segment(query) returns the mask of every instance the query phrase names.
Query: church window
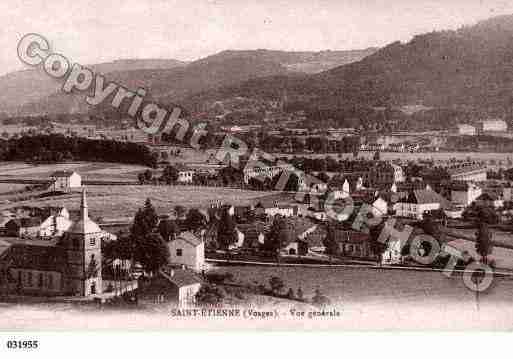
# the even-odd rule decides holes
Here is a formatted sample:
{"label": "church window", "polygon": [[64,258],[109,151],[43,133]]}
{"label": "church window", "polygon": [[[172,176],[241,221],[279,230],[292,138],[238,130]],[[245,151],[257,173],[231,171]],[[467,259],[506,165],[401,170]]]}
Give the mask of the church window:
{"label": "church window", "polygon": [[177,249],[176,252],[177,257],[178,256],[182,256],[182,249]]}

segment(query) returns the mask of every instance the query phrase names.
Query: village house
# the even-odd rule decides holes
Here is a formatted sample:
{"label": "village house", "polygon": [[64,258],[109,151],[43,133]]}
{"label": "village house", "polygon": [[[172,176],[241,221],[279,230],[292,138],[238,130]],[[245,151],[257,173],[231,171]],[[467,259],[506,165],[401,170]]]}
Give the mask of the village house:
{"label": "village house", "polygon": [[462,165],[452,167],[447,170],[451,181],[481,182],[487,181],[487,168],[480,165],[470,164],[464,164]]}
{"label": "village house", "polygon": [[398,264],[402,263],[403,257],[401,251],[402,251],[401,240],[390,237],[386,244],[386,248],[381,257],[381,263],[388,265],[394,264]]}
{"label": "village house", "polygon": [[281,249],[281,253],[287,255],[300,256],[304,256],[308,254],[309,248],[308,244],[306,240],[296,239],[288,244],[288,245]]}
{"label": "village house", "polygon": [[269,226],[262,222],[255,222],[247,224],[240,224],[236,226],[237,238],[237,242],[235,245],[236,248],[257,249],[261,247],[265,242],[266,234],[269,230]]}
{"label": "village house", "polygon": [[80,188],[82,185],[82,178],[77,172],[73,171],[55,171],[51,176],[52,182],[51,189],[54,191],[66,191],[75,188]]}
{"label": "village house", "polygon": [[372,203],[371,208],[371,212],[374,217],[381,217],[387,215],[388,211],[388,202],[380,196],[378,196]]}
{"label": "village house", "polygon": [[458,206],[467,207],[471,205],[482,193],[482,189],[478,186],[472,183],[460,182],[455,182],[457,183],[452,183],[451,188],[451,201],[454,205]]}
{"label": "village house", "polygon": [[349,229],[339,228],[334,228],[333,231],[334,231],[333,235],[337,243],[339,256],[353,258],[351,259],[369,260],[373,260],[376,258],[372,250],[370,242],[370,238],[368,234],[362,232]]}
{"label": "village house", "polygon": [[170,255],[169,263],[172,265],[184,266],[198,272],[204,269],[205,265],[205,249],[204,242],[200,240],[197,236],[190,232],[186,231],[179,234],[175,240],[169,242],[168,244]]}
{"label": "village house", "polygon": [[177,164],[175,167],[178,172],[178,177],[177,182],[180,183],[192,183],[195,171],[189,167],[183,164]]}
{"label": "village house", "polygon": [[55,236],[60,236],[70,228],[73,222],[70,219],[70,215],[66,208],[62,208],[57,208],[50,211],[54,212],[42,222],[39,227],[39,237],[43,238],[47,238]]}
{"label": "village house", "polygon": [[429,211],[440,209],[445,209],[450,207],[450,202],[434,191],[427,189],[423,190],[412,190],[404,201],[402,200],[394,205],[394,209],[396,212],[396,216],[419,219],[423,219],[424,214]]}
{"label": "village house", "polygon": [[5,235],[9,236],[21,238],[33,237],[34,238],[38,236],[41,222],[41,219],[37,217],[31,217],[29,218],[15,218],[8,221],[5,225]]}
{"label": "village house", "polygon": [[148,285],[142,288],[143,296],[156,298],[160,297],[165,301],[175,303],[182,307],[193,305],[196,301],[195,297],[201,287],[202,281],[199,277],[189,270],[180,269],[172,266],[166,266],[161,269]]}

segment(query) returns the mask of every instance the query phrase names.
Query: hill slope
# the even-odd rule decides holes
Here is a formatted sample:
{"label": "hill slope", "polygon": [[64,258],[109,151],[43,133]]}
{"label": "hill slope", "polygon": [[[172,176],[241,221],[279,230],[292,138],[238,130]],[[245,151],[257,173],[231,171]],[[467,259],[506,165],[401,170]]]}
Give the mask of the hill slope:
{"label": "hill slope", "polygon": [[[115,81],[135,91],[139,87],[147,88],[154,99],[161,99],[166,103],[179,101],[195,93],[232,85],[252,79],[269,76],[316,72],[360,59],[375,52],[373,47],[365,50],[341,51],[304,52],[293,52],[262,50],[246,51],[226,51],[192,62],[185,66],[179,66],[170,68],[145,66],[145,68],[130,69],[124,68],[119,69],[114,66],[110,66],[107,71],[99,71],[106,73],[109,80]],[[88,112],[87,104],[80,100],[76,100],[81,96],[70,96],[54,90],[52,93],[24,104],[18,108],[17,113],[23,115],[29,115],[51,113],[67,113]]]}
{"label": "hill slope", "polygon": [[378,106],[389,105],[423,104],[427,106],[475,108],[491,113],[506,115],[512,113],[513,99],[513,16],[501,16],[455,31],[436,32],[415,36],[410,42],[403,44],[396,41],[360,61],[334,68],[319,74],[304,76],[277,76],[265,79],[251,80],[233,87],[220,89],[215,92],[208,92],[189,98],[188,103],[197,104],[208,99],[236,94],[243,96],[264,96],[273,97],[280,96],[286,89],[289,99],[300,99],[315,107],[332,108],[359,105]]}

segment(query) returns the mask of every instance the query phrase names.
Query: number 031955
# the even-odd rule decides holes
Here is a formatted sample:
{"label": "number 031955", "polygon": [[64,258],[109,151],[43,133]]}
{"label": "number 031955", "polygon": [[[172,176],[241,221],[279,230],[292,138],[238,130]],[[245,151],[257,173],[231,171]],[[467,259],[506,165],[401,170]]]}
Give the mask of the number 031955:
{"label": "number 031955", "polygon": [[37,349],[39,346],[39,342],[36,340],[7,340],[6,345],[7,349],[20,350],[26,350]]}

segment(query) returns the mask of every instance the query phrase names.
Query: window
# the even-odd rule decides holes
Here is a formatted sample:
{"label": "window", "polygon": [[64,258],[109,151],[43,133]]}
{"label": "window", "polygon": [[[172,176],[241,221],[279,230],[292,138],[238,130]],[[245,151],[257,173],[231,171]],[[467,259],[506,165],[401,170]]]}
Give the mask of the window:
{"label": "window", "polygon": [[177,257],[178,256],[182,256],[182,249],[177,249],[176,252]]}
{"label": "window", "polygon": [[51,289],[53,288],[53,277],[50,273],[48,276],[48,288]]}
{"label": "window", "polygon": [[33,285],[33,281],[32,281],[33,279],[32,272],[28,272],[27,281],[28,286],[32,286]]}
{"label": "window", "polygon": [[39,288],[42,288],[43,286],[43,273],[40,273],[39,276],[38,280],[38,284]]}
{"label": "window", "polygon": [[91,246],[95,246],[96,242],[94,237],[92,238],[90,238],[90,244]]}

